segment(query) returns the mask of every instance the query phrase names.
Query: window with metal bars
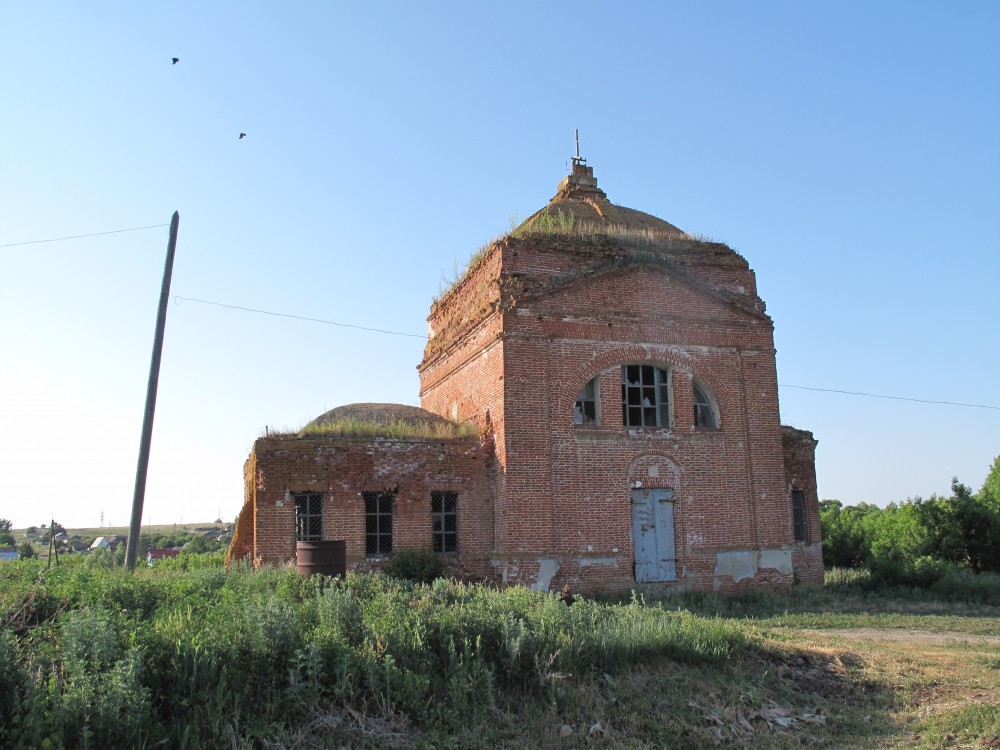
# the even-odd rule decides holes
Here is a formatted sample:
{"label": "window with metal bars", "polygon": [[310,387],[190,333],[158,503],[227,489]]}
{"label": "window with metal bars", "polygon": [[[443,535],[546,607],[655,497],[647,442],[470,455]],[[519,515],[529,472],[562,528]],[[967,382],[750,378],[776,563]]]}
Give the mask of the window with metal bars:
{"label": "window with metal bars", "polygon": [[640,428],[645,427],[669,428],[670,424],[669,370],[648,365],[622,365],[622,383],[623,420],[626,427]]}
{"label": "window with metal bars", "polygon": [[793,514],[794,536],[796,543],[803,543],[807,541],[807,528],[806,505],[805,490],[792,490],[792,508]]}
{"label": "window with metal bars", "polygon": [[366,556],[373,556],[385,555],[392,553],[393,529],[393,511],[395,496],[394,492],[364,492],[366,533]]}
{"label": "window with metal bars", "polygon": [[323,496],[319,493],[295,493],[293,496],[295,501],[296,541],[321,541],[322,537]]}
{"label": "window with metal bars", "polygon": [[432,533],[433,551],[439,553],[458,553],[458,544],[457,493],[449,492],[437,492],[431,494]]}

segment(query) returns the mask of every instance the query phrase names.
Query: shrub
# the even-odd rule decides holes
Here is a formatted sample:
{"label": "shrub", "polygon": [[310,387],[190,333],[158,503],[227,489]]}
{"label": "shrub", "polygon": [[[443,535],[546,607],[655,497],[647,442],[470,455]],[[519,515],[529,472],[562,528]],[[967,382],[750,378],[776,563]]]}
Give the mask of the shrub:
{"label": "shrub", "polygon": [[429,549],[404,549],[396,552],[391,556],[387,569],[388,574],[396,578],[422,583],[431,583],[435,580],[442,577],[444,573],[444,564],[441,558]]}
{"label": "shrub", "polygon": [[15,713],[15,709],[19,704],[19,686],[23,679],[22,675],[18,667],[15,641],[12,635],[5,631],[0,631],[0,746],[7,746],[9,739],[9,730]]}
{"label": "shrub", "polygon": [[932,592],[946,600],[957,601],[972,601],[991,606],[1000,606],[1000,574],[992,573],[973,573],[972,571],[951,566],[929,587]]}
{"label": "shrub", "polygon": [[57,635],[57,652],[50,661],[30,659],[24,700],[11,719],[11,738],[15,747],[141,747],[149,737],[152,716],[148,689],[141,684],[141,656],[137,650],[121,648],[112,615],[99,610],[80,609],[66,614],[60,619]]}

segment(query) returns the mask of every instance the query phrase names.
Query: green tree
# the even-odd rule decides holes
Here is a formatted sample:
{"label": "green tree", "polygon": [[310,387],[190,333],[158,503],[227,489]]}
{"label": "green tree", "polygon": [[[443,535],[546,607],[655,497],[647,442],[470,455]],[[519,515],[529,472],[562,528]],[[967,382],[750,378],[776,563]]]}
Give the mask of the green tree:
{"label": "green tree", "polygon": [[820,504],[820,514],[824,565],[828,567],[859,567],[865,565],[869,559],[875,519],[883,511],[875,505],[864,503],[854,506],[843,506],[839,500],[822,500]]}
{"label": "green tree", "polygon": [[994,460],[993,464],[980,491],[979,496],[981,500],[986,506],[991,508],[995,511],[1000,512],[1000,456],[997,456]]}
{"label": "green tree", "polygon": [[18,552],[21,558],[25,558],[26,559],[35,557],[35,550],[29,542],[26,541],[18,547]]}
{"label": "green tree", "polygon": [[868,565],[873,581],[887,585],[902,584],[908,585],[916,583],[915,566],[917,560],[929,556],[930,544],[926,528],[921,524],[919,511],[913,500],[898,504],[892,503],[873,519],[872,536]]}
{"label": "green tree", "polygon": [[0,518],[0,532],[8,533],[12,532],[13,528],[13,523],[11,520],[4,518]]}
{"label": "green tree", "polygon": [[196,536],[185,544],[180,554],[198,554],[210,552],[217,552],[220,548],[220,543],[210,540],[203,536]]}
{"label": "green tree", "polygon": [[974,572],[1000,572],[1000,456],[994,462],[981,490],[978,494],[954,478],[951,497],[914,498],[899,504],[893,503],[883,509],[863,503],[856,506],[845,506],[837,500],[823,500],[820,504],[824,564],[828,566],[853,567],[864,565],[871,571],[873,581],[884,584],[929,585],[957,566]]}
{"label": "green tree", "polygon": [[[994,501],[986,484],[978,495],[974,495],[969,488],[955,480],[953,484],[954,523],[960,530],[964,545],[964,556],[970,568],[975,572],[991,572],[1000,573],[1000,503]],[[995,462],[991,475],[997,472],[999,463]]]}
{"label": "green tree", "polygon": [[[916,498],[911,502],[918,523],[923,529],[925,536],[924,554],[934,559],[959,565],[966,565],[968,561],[966,538],[957,510],[957,504],[954,497],[946,498],[933,495],[928,499]],[[968,490],[953,479],[953,492],[958,488]]]}

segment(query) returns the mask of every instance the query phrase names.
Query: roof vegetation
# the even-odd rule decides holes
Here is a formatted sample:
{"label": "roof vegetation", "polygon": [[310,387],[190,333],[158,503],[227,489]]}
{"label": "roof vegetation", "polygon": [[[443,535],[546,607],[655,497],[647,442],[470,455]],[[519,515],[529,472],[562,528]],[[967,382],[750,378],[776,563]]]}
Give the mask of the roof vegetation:
{"label": "roof vegetation", "polygon": [[446,420],[434,421],[375,420],[354,417],[347,417],[319,424],[310,423],[296,433],[284,433],[305,436],[381,437],[399,439],[444,439],[479,436],[479,429],[475,424],[466,422],[458,424]]}
{"label": "roof vegetation", "polygon": [[679,244],[690,246],[700,244],[725,244],[724,242],[701,234],[668,231],[617,224],[599,224],[595,222],[580,222],[575,219],[572,210],[567,214],[560,209],[554,214],[543,213],[525,222],[508,233],[493,238],[481,246],[473,254],[463,267],[456,259],[452,273],[448,274],[443,273],[438,293],[432,300],[433,305],[448,296],[483,259],[490,248],[496,243],[508,238],[552,238],[575,239],[586,241],[609,239],[630,247],[668,249]]}

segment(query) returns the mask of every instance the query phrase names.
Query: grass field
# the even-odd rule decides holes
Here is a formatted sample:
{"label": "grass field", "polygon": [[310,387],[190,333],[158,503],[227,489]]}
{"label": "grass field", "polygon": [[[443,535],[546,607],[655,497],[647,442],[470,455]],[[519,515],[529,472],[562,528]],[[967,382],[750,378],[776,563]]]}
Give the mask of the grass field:
{"label": "grass field", "polygon": [[426,587],[377,575],[303,580],[292,569],[221,570],[218,556],[191,555],[132,575],[83,559],[50,571],[34,561],[0,564],[0,747],[465,748],[1000,748],[1000,598],[948,599],[910,590],[872,591],[852,583],[738,597],[686,594],[657,601],[654,590],[624,601],[581,599],[568,608],[554,595],[438,582]]}

